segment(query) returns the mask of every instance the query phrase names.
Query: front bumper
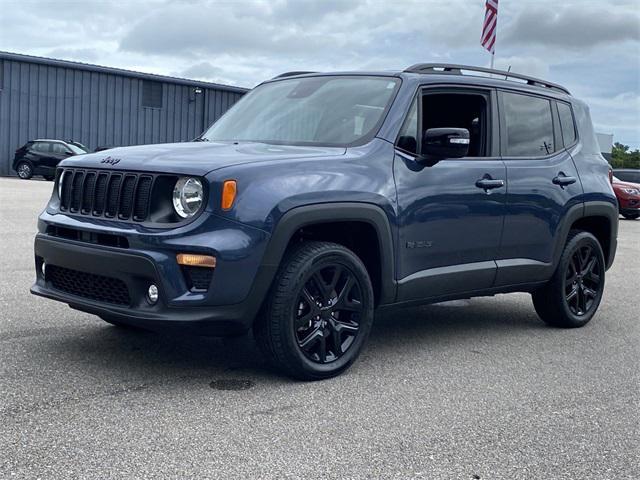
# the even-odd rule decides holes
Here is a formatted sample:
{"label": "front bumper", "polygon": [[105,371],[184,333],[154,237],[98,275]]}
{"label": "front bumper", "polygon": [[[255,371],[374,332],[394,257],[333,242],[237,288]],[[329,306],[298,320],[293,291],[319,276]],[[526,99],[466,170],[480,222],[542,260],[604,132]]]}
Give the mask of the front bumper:
{"label": "front bumper", "polygon": [[[34,294],[69,304],[72,308],[125,323],[153,330],[177,329],[181,332],[209,335],[226,335],[240,333],[250,328],[275,272],[275,266],[261,266],[256,256],[261,254],[267,236],[263,232],[238,225],[220,229],[219,220],[214,218],[215,225],[204,223],[178,235],[120,231],[129,241],[129,248],[114,247],[55,237],[46,233],[51,225],[114,233],[114,228],[103,225],[78,225],[71,217],[55,216],[56,223],[45,213],[41,218],[40,231],[35,240],[35,253],[36,281],[30,291]],[[126,286],[128,302],[118,304],[105,300],[102,295],[87,296],[81,288],[68,290],[52,281],[52,275],[45,273],[52,267],[87,275],[110,279]],[[218,260],[209,291],[205,293],[189,292],[175,257],[176,252],[195,252],[214,254]],[[160,300],[152,306],[145,298],[150,284],[158,286]],[[43,261],[47,266],[43,275],[42,268]],[[99,288],[108,288],[103,283]]]}

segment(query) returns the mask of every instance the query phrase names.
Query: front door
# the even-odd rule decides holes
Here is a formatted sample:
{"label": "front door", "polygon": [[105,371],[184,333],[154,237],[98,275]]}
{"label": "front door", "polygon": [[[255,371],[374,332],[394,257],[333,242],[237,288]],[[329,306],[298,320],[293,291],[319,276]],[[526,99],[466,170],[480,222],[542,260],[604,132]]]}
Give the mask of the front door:
{"label": "front door", "polygon": [[[492,132],[497,132],[497,124],[494,120],[495,98],[491,90],[452,89],[448,90],[426,89],[419,93],[398,139],[394,164],[394,173],[397,187],[399,232],[397,267],[399,286],[399,301],[408,301],[486,289],[493,285],[505,211],[506,183],[507,177],[504,162],[496,155],[497,143],[492,141]],[[437,127],[467,128],[470,132],[470,149],[468,157],[442,160],[432,166],[423,166],[416,162],[416,151],[420,142],[419,133]]]}

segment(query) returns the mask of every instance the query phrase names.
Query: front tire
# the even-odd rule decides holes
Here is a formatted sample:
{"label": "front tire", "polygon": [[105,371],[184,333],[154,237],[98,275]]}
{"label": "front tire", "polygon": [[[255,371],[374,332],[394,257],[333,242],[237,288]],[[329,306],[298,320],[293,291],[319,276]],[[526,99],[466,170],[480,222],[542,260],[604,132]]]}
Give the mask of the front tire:
{"label": "front tire", "polygon": [[31,165],[27,162],[21,162],[16,166],[16,171],[18,175],[18,177],[24,180],[27,180],[32,178],[33,174],[33,169]]}
{"label": "front tire", "polygon": [[546,285],[532,294],[533,303],[537,313],[544,322],[554,327],[572,328],[581,327],[588,323],[594,316],[601,301],[604,289],[605,279],[605,261],[601,246],[597,239],[590,233],[582,231],[571,231],[558,265],[552,278]]}
{"label": "front tire", "polygon": [[628,220],[633,220],[637,219],[640,215],[640,214],[636,213],[632,214],[622,214],[623,217]]}
{"label": "front tire", "polygon": [[360,259],[349,249],[335,243],[314,241],[301,243],[286,254],[269,293],[265,304],[254,326],[254,334],[261,350],[268,360],[291,377],[304,380],[317,380],[336,376],[351,366],[360,353],[371,329],[374,313],[374,296],[368,272]]}

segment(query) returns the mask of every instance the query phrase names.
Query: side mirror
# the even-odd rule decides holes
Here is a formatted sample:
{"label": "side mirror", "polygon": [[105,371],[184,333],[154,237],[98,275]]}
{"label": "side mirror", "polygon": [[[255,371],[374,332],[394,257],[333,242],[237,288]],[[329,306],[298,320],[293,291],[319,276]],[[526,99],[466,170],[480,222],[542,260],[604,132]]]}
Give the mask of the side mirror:
{"label": "side mirror", "polygon": [[441,160],[449,158],[460,158],[468,155],[470,140],[470,135],[468,130],[463,128],[432,128],[425,131],[422,138],[421,147],[421,154],[419,158],[420,163],[433,165]]}

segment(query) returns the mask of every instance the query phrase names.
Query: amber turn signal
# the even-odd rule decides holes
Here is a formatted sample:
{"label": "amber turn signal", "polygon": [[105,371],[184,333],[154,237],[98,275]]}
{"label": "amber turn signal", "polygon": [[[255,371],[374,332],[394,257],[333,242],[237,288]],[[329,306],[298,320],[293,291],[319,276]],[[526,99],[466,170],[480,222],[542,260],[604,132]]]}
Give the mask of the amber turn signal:
{"label": "amber turn signal", "polygon": [[177,263],[180,265],[202,267],[211,268],[215,268],[216,264],[216,258],[212,256],[193,254],[184,254],[180,253],[182,254],[177,254]]}
{"label": "amber turn signal", "polygon": [[223,210],[227,210],[231,209],[236,196],[237,190],[237,185],[235,180],[226,180],[223,185],[222,192],[222,196],[221,207]]}

